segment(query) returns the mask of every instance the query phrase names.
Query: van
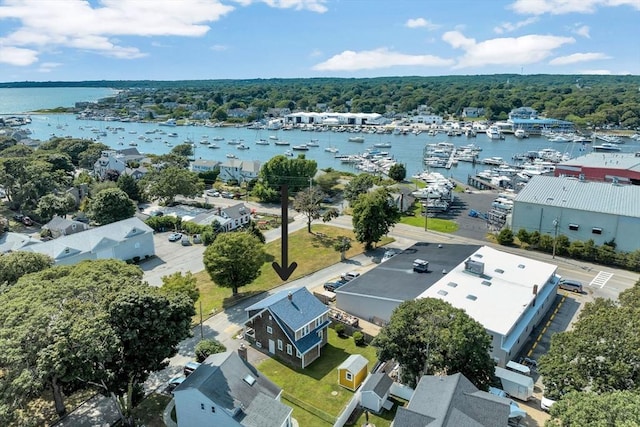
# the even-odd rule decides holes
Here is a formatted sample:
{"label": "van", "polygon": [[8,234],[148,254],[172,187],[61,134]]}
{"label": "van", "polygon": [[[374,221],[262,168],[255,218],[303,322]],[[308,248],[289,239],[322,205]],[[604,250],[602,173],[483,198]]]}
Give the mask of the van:
{"label": "van", "polygon": [[562,279],[559,283],[559,288],[565,290],[574,292],[578,293],[582,293],[583,292],[583,288],[582,283],[576,280],[566,279]]}
{"label": "van", "polygon": [[415,259],[413,262],[413,270],[417,272],[428,272],[429,264],[429,262],[425,260],[419,259]]}

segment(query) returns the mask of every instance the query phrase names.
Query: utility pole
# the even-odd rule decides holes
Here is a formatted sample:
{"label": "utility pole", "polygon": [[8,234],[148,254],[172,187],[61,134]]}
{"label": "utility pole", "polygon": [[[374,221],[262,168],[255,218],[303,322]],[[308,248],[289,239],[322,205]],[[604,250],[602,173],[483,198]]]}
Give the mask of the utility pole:
{"label": "utility pole", "polygon": [[202,304],[202,300],[201,297],[199,302],[200,316],[200,324],[201,340],[203,340],[204,339],[203,334],[203,321]]}
{"label": "utility pole", "polygon": [[554,229],[554,237],[552,253],[552,258],[555,259],[556,249],[557,241],[557,237],[559,222],[557,218],[556,217],[553,221]]}
{"label": "utility pole", "polygon": [[422,204],[424,209],[425,222],[424,225],[424,231],[427,231],[428,229],[428,199],[427,202],[426,202]]}

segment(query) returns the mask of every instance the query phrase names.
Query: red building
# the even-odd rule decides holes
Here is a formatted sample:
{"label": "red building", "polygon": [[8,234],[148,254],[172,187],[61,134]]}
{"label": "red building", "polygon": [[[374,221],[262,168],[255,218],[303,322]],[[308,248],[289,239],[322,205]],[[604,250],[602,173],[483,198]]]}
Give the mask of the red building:
{"label": "red building", "polygon": [[556,177],[561,176],[572,176],[577,178],[581,177],[588,181],[606,181],[610,182],[616,180],[621,183],[640,185],[640,152],[634,153],[610,153],[594,152],[556,165],[554,173]]}

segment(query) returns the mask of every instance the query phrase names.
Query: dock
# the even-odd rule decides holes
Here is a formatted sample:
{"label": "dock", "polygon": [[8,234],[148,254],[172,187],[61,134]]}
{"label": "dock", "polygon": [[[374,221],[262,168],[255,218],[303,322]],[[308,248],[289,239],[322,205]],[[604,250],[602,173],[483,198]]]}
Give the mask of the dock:
{"label": "dock", "polygon": [[456,157],[457,151],[456,147],[451,150],[451,152],[447,162],[445,166],[446,169],[451,169],[452,166]]}
{"label": "dock", "polygon": [[505,189],[500,187],[495,185],[488,181],[475,176],[468,175],[467,182],[468,185],[477,189],[482,190],[503,190]]}

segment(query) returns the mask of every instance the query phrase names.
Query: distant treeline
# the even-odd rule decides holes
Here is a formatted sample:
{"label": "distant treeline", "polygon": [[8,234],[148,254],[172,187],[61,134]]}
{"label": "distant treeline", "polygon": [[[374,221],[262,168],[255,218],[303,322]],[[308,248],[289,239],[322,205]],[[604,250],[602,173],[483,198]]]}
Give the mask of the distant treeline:
{"label": "distant treeline", "polygon": [[378,113],[387,115],[400,114],[415,114],[420,106],[428,105],[432,114],[460,116],[465,107],[480,107],[485,109],[485,119],[504,120],[512,109],[523,106],[531,107],[548,117],[570,120],[581,126],[595,126],[612,125],[634,129],[640,127],[640,76],[626,75],[533,75],[501,74],[495,75],[423,77],[331,78],[219,80],[132,81],[29,82],[0,83],[0,88],[55,87],[107,87],[117,89],[147,89],[158,104],[169,101],[180,103],[195,103],[203,109],[213,112],[219,109],[250,108],[263,113],[272,108],[288,108],[292,111],[320,111]]}

